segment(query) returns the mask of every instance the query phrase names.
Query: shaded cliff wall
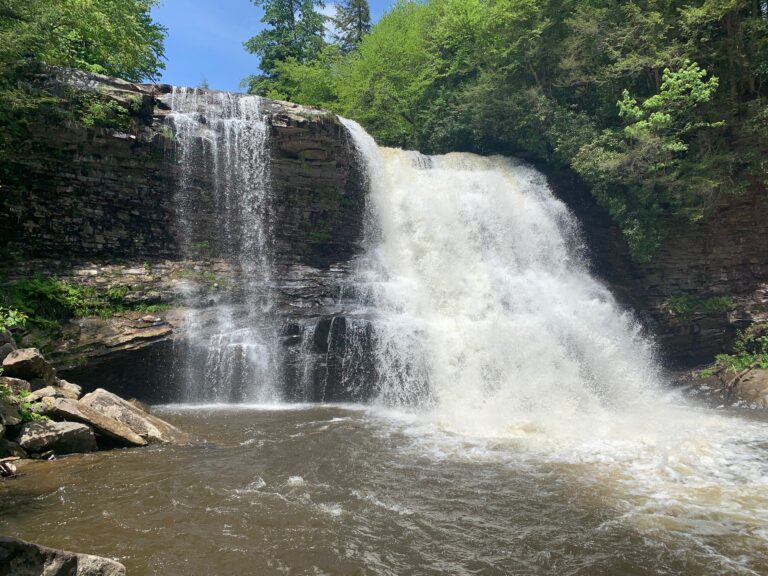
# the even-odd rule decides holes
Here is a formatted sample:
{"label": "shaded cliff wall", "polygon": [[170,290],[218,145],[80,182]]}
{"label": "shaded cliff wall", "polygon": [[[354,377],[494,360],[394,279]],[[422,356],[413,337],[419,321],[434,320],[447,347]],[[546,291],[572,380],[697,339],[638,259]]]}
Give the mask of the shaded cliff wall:
{"label": "shaded cliff wall", "polygon": [[[25,257],[105,258],[156,259],[180,257],[173,196],[179,177],[172,131],[165,124],[170,85],[139,85],[79,71],[56,68],[38,78],[38,82],[53,92],[84,91],[120,105],[132,114],[134,121],[128,131],[63,124],[31,124],[29,131],[34,144],[32,153],[24,152],[3,163],[0,203],[0,245]],[[262,104],[270,122],[276,259],[282,264],[300,263],[325,268],[336,259],[350,257],[361,231],[364,197],[344,128],[331,113],[286,103],[266,100]],[[207,239],[217,234],[209,174],[202,173],[196,183],[200,193],[195,197],[196,235]]]}
{"label": "shaded cliff wall", "polygon": [[[214,303],[240,296],[228,253],[217,250],[217,243],[183,250],[175,197],[180,177],[173,132],[166,123],[172,87],[164,85],[136,85],[106,77],[64,69],[51,69],[34,81],[67,99],[73,92],[93,94],[101,100],[114,103],[132,117],[128,128],[87,127],[71,123],[31,124],[29,150],[4,159],[0,179],[0,247],[6,255],[1,283],[9,284],[35,277],[56,277],[68,283],[102,292],[115,288],[128,291],[124,302],[145,307],[162,305],[163,310],[151,314],[127,311],[104,318],[72,318],[47,344],[58,366],[88,387],[107,385],[122,393],[158,400],[172,400],[174,341],[184,338],[184,307],[213,308]],[[345,130],[335,116],[324,111],[281,102],[262,101],[270,131],[271,227],[273,231],[276,303],[285,324],[285,346],[296,350],[302,323],[316,323],[320,317],[335,314],[340,285],[359,249],[366,195],[362,176]],[[200,240],[214,239],[222,232],[217,228],[211,174],[203,171],[195,175],[194,236]]]}
{"label": "shaded cliff wall", "polygon": [[[730,349],[738,331],[755,323],[768,322],[768,192],[755,186],[743,195],[725,199],[711,209],[702,220],[692,223],[670,223],[668,237],[648,263],[633,262],[619,228],[613,224],[607,212],[597,205],[588,188],[571,173],[553,171],[544,166],[538,166],[548,177],[552,188],[579,218],[589,261],[594,273],[611,286],[614,294],[625,307],[634,311],[658,342],[660,356],[669,367],[686,368],[709,362],[717,354]],[[705,305],[713,299],[729,300],[728,304],[712,310]],[[684,302],[686,311],[674,302]]]}
{"label": "shaded cliff wall", "polygon": [[[673,227],[666,242],[650,262],[638,267],[638,287],[643,296],[644,305],[654,319],[657,336],[662,349],[673,364],[686,366],[708,361],[731,345],[738,329],[768,321],[768,195],[764,189],[754,188],[745,194],[717,205],[706,218],[695,223]],[[703,305],[706,300],[719,297],[728,299],[732,302],[718,310],[707,311]],[[670,303],[670,298],[689,298],[692,310],[682,313]]]}

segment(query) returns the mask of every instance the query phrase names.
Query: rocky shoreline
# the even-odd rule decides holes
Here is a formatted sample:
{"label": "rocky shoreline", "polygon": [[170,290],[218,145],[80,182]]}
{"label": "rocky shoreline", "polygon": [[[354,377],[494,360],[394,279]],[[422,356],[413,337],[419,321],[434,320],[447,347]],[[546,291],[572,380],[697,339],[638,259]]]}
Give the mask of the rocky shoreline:
{"label": "rocky shoreline", "polygon": [[14,475],[13,460],[27,458],[48,459],[67,454],[91,452],[116,448],[139,447],[154,443],[184,443],[189,441],[189,436],[172,425],[149,413],[137,401],[129,401],[101,388],[83,396],[81,387],[57,377],[56,370],[36,348],[17,348],[9,332],[0,333],[5,348],[0,379],[0,458],[4,459],[5,475]]}
{"label": "rocky shoreline", "polygon": [[[36,348],[18,348],[10,332],[0,330],[0,358],[2,365],[0,376],[0,478],[23,480],[17,471],[17,464],[26,459],[51,460],[63,455],[121,448],[141,447],[153,443],[187,443],[190,439],[189,435],[150,413],[137,401],[129,401],[101,388],[83,396],[81,387],[58,377],[55,368]],[[125,576],[126,570],[122,564],[106,558],[57,550],[9,537],[0,536],[0,575],[39,574],[50,576]]]}

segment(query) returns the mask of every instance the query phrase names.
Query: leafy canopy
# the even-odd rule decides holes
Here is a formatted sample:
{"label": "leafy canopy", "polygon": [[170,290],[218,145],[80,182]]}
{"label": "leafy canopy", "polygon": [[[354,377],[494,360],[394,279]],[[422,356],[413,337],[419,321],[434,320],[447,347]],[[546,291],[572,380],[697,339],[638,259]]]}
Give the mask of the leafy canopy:
{"label": "leafy canopy", "polygon": [[277,77],[279,64],[289,61],[304,63],[314,60],[319,54],[324,45],[323,33],[326,17],[317,11],[325,6],[322,0],[252,0],[255,5],[264,8],[264,15],[261,20],[268,27],[245,42],[245,47],[247,51],[260,57],[260,66],[262,74],[248,77],[244,82],[250,92],[264,94],[268,91],[271,83]]}
{"label": "leafy canopy", "polygon": [[673,227],[699,218],[725,194],[738,193],[748,183],[768,183],[768,2],[745,0],[400,0],[348,54],[343,50],[321,50],[315,59],[280,64],[280,94],[299,103],[321,105],[360,122],[383,144],[418,148],[429,154],[457,150],[514,155],[551,168],[573,170],[592,188],[594,195],[620,225],[636,259],[648,259]]}
{"label": "leafy canopy", "polygon": [[0,73],[6,73],[22,59],[33,59],[52,64],[64,65],[123,78],[132,81],[154,79],[163,68],[165,28],[151,20],[150,10],[159,0],[0,0]]}

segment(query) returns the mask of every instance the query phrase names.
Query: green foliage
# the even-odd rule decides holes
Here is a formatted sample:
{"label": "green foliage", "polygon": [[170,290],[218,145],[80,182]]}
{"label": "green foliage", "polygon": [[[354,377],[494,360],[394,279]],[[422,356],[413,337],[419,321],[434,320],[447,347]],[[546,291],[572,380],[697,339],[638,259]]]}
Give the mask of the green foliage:
{"label": "green foliage", "polygon": [[245,47],[247,51],[260,57],[260,67],[262,74],[248,77],[244,82],[250,93],[266,94],[278,76],[278,64],[290,60],[302,63],[316,59],[324,44],[323,35],[326,17],[316,10],[324,6],[323,0],[252,0],[255,5],[263,8],[264,14],[261,21],[267,25],[265,29],[245,42]]}
{"label": "green foliage", "polygon": [[49,419],[45,416],[40,414],[33,410],[33,404],[24,400],[31,394],[22,390],[15,394],[8,386],[0,384],[0,400],[5,400],[18,408],[20,416],[23,422],[39,421]]}
{"label": "green foliage", "polygon": [[150,11],[157,0],[0,0],[0,74],[20,60],[30,58],[51,64],[57,64],[120,77],[133,81],[156,78],[163,65],[165,29],[152,21]]}
{"label": "green foliage", "polygon": [[512,155],[560,168],[569,167],[592,187],[595,196],[621,227],[637,260],[648,260],[672,228],[700,218],[724,195],[740,192],[747,182],[768,182],[768,10],[764,3],[745,0],[630,0],[619,2],[599,0],[400,0],[351,51],[324,50],[314,59],[287,59],[278,65],[280,78],[274,95],[324,107],[361,122],[382,144],[418,148],[427,153],[461,150]]}
{"label": "green foliage", "polygon": [[685,161],[690,142],[700,130],[712,128],[722,125],[702,120],[697,114],[699,107],[709,102],[718,87],[718,80],[715,76],[705,80],[706,72],[695,63],[685,62],[679,70],[664,69],[661,90],[640,104],[625,88],[617,106],[624,126],[608,130],[579,149],[572,161],[572,166],[592,187],[595,195],[622,227],[634,256],[639,260],[647,260],[663,239],[662,220],[664,213],[671,212],[693,220],[701,216],[705,197],[699,194],[702,182],[685,178]]}
{"label": "green foliage", "polygon": [[368,0],[344,0],[336,4],[336,11],[335,16],[332,20],[336,31],[334,38],[335,42],[343,53],[347,53],[355,49],[362,40],[364,36],[370,32],[371,26],[370,9]]}
{"label": "green foliage", "polygon": [[79,113],[75,117],[75,121],[86,127],[100,127],[115,128],[127,131],[131,130],[132,122],[129,110],[125,108],[115,101],[102,98],[94,94],[80,93],[71,97],[70,102],[76,102],[80,109]]}
{"label": "green foliage", "polygon": [[191,246],[191,249],[196,252],[204,252],[209,250],[210,249],[210,245],[209,241],[205,240],[197,243],[193,243]]}
{"label": "green foliage", "polygon": [[722,369],[730,369],[736,372],[741,372],[751,367],[763,369],[768,369],[768,333],[758,334],[751,332],[739,332],[732,354],[721,354],[716,357],[716,367]]}
{"label": "green foliage", "polygon": [[172,309],[171,305],[165,304],[136,304],[132,309],[137,312],[143,313],[154,314],[166,311]]}
{"label": "green foliage", "polygon": [[190,269],[188,268],[182,268],[176,272],[176,277],[183,278],[199,282],[203,282],[211,285],[224,283],[224,279],[217,276],[214,272]]}
{"label": "green foliage", "polygon": [[0,0],[0,126],[0,180],[6,180],[12,170],[6,163],[14,158],[23,158],[35,145],[30,126],[71,123],[89,127],[106,127],[130,132],[134,125],[134,117],[139,111],[141,102],[135,102],[126,108],[98,94],[76,93],[54,94],[31,81],[42,69],[42,63],[68,66],[136,81],[155,78],[164,66],[162,59],[165,30],[151,20],[150,11],[157,0]]}
{"label": "green foliage", "polygon": [[701,314],[723,312],[732,308],[734,304],[732,298],[725,296],[721,296],[706,298],[690,295],[681,295],[669,298],[665,303],[666,308],[685,321],[689,322],[695,314]]}
{"label": "green foliage", "polygon": [[25,326],[28,319],[28,315],[14,308],[0,307],[0,330],[5,330],[11,328]]}
{"label": "green foliage", "polygon": [[89,286],[80,286],[53,278],[33,278],[7,285],[0,291],[0,303],[11,307],[26,317],[33,326],[46,330],[57,330],[61,321],[73,318],[92,316],[108,318],[118,313],[139,309],[138,305],[126,302],[126,298],[134,289],[128,285],[114,285],[105,290]]}

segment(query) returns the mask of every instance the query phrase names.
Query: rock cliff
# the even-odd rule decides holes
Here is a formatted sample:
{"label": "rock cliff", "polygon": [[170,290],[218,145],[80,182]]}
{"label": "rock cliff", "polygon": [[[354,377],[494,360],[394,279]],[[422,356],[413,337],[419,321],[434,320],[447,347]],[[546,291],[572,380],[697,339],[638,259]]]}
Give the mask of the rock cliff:
{"label": "rock cliff", "polygon": [[[120,293],[121,306],[111,314],[68,319],[49,343],[51,356],[64,375],[84,384],[86,391],[101,387],[154,401],[176,398],[172,349],[184,338],[184,308],[192,306],[213,311],[212,305],[224,299],[238,300],[238,289],[230,258],[214,244],[199,242],[183,250],[175,195],[180,177],[174,137],[167,124],[171,86],[139,85],[67,69],[50,69],[34,80],[55,94],[91,94],[125,112],[132,122],[122,128],[38,123],[28,127],[34,142],[33,150],[6,161],[0,179],[0,245],[7,256],[2,282],[6,287],[27,279],[52,277],[93,291]],[[365,319],[352,320],[346,315],[342,287],[360,249],[367,187],[344,128],[331,113],[283,102],[263,101],[269,127],[275,304],[281,319],[287,378],[311,387],[295,396],[330,400],[365,394],[339,387],[339,362],[351,338],[362,347],[371,334]],[[551,175],[553,187],[579,216],[595,268],[614,288],[618,298],[634,309],[657,336],[664,356],[670,365],[690,365],[706,360],[730,344],[738,327],[765,320],[768,313],[768,200],[759,189],[724,203],[702,221],[677,228],[650,264],[632,264],[617,229],[578,184],[561,175]],[[196,173],[195,237],[216,237],[216,219],[209,172]],[[316,358],[309,371],[300,363],[299,353]]]}

